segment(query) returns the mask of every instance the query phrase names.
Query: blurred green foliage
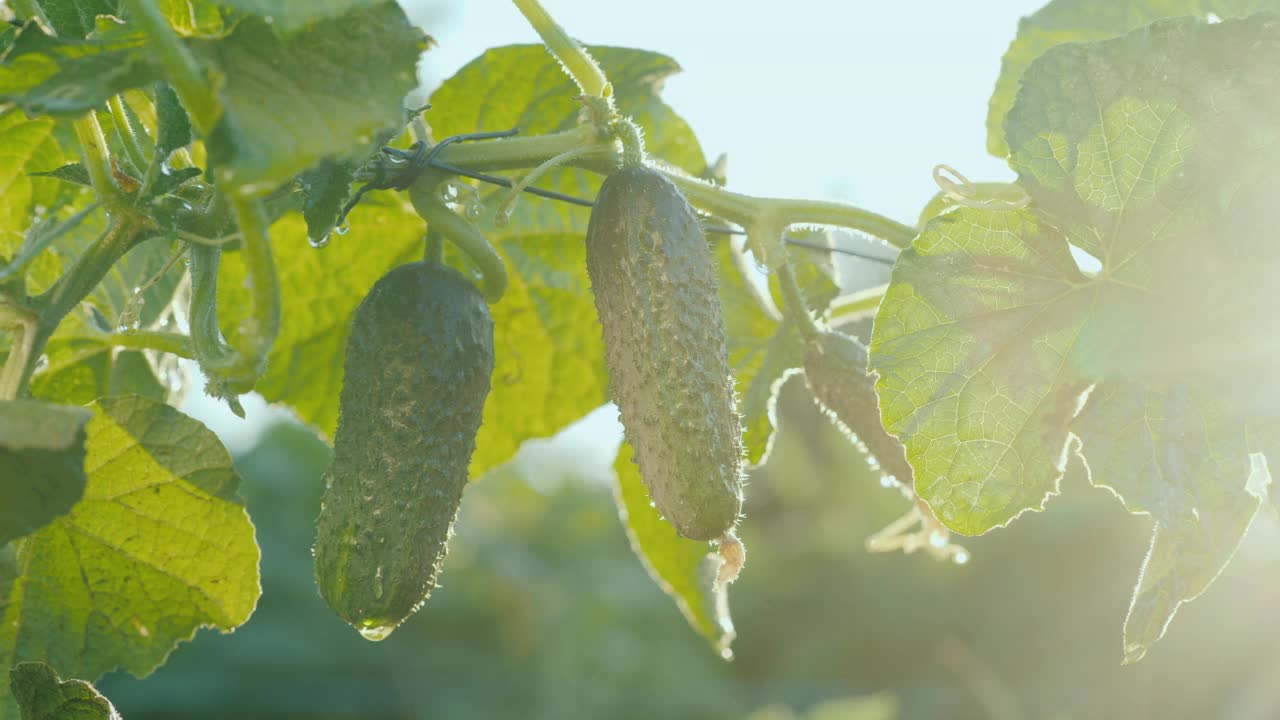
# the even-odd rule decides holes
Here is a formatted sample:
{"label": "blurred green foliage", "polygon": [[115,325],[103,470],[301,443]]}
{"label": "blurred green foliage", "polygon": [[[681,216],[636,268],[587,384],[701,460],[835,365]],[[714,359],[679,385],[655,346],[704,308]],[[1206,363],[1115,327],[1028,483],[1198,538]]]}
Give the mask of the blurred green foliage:
{"label": "blurred green foliage", "polygon": [[1164,643],[1138,666],[1122,667],[1117,633],[1142,553],[1114,549],[1140,547],[1150,528],[1073,469],[1049,512],[988,536],[964,540],[974,559],[966,566],[939,563],[924,556],[872,555],[863,550],[864,539],[907,509],[899,493],[881,488],[859,455],[815,410],[802,382],[791,380],[779,403],[781,433],[770,463],[751,478],[743,534],[749,563],[731,595],[738,636],[733,663],[720,661],[646,575],[627,545],[606,477],[526,478],[512,469],[469,487],[441,586],[421,612],[384,643],[369,644],[328,611],[315,590],[310,552],[328,448],[301,425],[277,424],[237,463],[263,552],[263,595],[256,616],[232,637],[203,632],[146,681],[116,673],[98,684],[127,720],[230,718],[286,720],[466,718],[720,718],[848,720],[907,718],[1066,720],[1072,718],[1272,718],[1280,711],[1280,644],[1269,629],[1280,593],[1274,517],[1258,522],[1240,555],[1206,597],[1188,606]]}

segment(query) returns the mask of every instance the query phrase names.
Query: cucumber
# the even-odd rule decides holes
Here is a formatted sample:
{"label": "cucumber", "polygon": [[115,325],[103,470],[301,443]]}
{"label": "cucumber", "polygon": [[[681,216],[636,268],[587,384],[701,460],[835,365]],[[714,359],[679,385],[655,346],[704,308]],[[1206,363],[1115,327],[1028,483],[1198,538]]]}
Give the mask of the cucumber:
{"label": "cucumber", "polygon": [[603,333],[605,356],[614,397],[641,476],[655,505],[682,537],[710,541],[732,533],[742,507],[743,446],[742,431],[728,359],[724,320],[718,297],[715,265],[697,216],[676,186],[656,170],[639,166],[619,170],[604,181],[591,215],[586,240],[587,267]]}
{"label": "cucumber", "polygon": [[886,431],[882,423],[878,397],[874,389],[874,379],[868,373],[868,349],[854,337],[835,331],[827,331],[807,343],[804,365],[804,375],[809,388],[820,408],[851,440],[859,443],[875,462],[882,475],[912,488],[913,474],[902,442]]}
{"label": "cucumber", "polygon": [[315,566],[318,588],[331,608],[369,640],[381,640],[421,606],[435,586],[461,499],[494,368],[493,325],[485,299],[463,275],[441,264],[420,262],[396,267],[374,285],[355,313],[347,350],[338,426],[317,528]]}

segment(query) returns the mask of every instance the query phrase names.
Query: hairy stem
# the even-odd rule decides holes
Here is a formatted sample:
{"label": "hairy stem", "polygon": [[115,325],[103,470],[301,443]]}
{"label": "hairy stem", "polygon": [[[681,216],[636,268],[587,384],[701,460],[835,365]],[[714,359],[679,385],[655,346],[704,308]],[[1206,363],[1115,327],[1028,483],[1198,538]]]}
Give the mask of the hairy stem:
{"label": "hairy stem", "polygon": [[791,318],[803,337],[807,340],[815,338],[822,334],[823,330],[817,323],[808,307],[802,291],[797,281],[792,263],[789,258],[778,267],[777,272],[781,291],[785,303],[784,307],[787,317]]}
{"label": "hairy stem", "polygon": [[599,66],[584,48],[566,33],[564,29],[554,21],[537,0],[513,0],[516,6],[539,35],[550,52],[560,61],[566,72],[575,82],[584,94],[596,97],[603,97],[608,80]]}
{"label": "hairy stem", "polygon": [[[497,302],[504,293],[508,284],[508,275],[503,258],[479,231],[438,199],[433,184],[423,191],[413,192],[411,196],[416,210],[427,221],[430,231],[439,234],[453,243],[476,264],[483,276],[483,294],[489,303]],[[427,177],[418,182],[431,182]]]}
{"label": "hairy stem", "polygon": [[130,161],[140,174],[147,172],[150,164],[139,142],[137,134],[130,121],[126,112],[120,95],[114,95],[108,101],[108,105],[115,129],[128,156]]}
{"label": "hairy stem", "polygon": [[151,45],[165,68],[169,81],[181,99],[197,129],[206,136],[210,133],[220,114],[218,102],[202,69],[162,14],[151,0],[122,0],[131,18],[150,39]]}
{"label": "hairy stem", "polygon": [[134,350],[153,350],[172,354],[187,359],[197,359],[190,337],[176,333],[160,331],[149,331],[141,330],[130,333],[85,332],[64,336],[98,343],[105,346],[119,347]]}
{"label": "hairy stem", "polygon": [[90,112],[75,121],[74,126],[83,156],[83,161],[90,178],[91,185],[101,201],[109,207],[121,201],[122,193],[112,177],[106,140],[95,112]]}

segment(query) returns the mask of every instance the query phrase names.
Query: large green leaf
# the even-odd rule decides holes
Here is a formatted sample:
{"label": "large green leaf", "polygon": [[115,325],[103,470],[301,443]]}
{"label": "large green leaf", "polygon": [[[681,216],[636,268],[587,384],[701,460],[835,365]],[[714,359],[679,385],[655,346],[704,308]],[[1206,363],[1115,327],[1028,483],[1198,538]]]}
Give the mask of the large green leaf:
{"label": "large green leaf", "polygon": [[34,0],[30,5],[38,9],[42,17],[56,34],[63,37],[82,38],[95,30],[97,16],[116,14],[119,4],[114,0]]}
{"label": "large green leaf", "polygon": [[[1249,485],[1251,453],[1275,447],[1280,422],[1275,415],[1280,325],[1272,294],[1280,257],[1271,234],[1280,217],[1269,190],[1279,178],[1280,136],[1271,122],[1280,108],[1280,22],[1257,18],[1209,25],[1192,19],[1166,21],[1114,40],[1053,48],[1031,66],[1006,126],[1012,165],[1033,202],[1030,210],[1000,213],[961,209],[932,221],[899,261],[876,322],[871,353],[886,426],[903,440],[916,473],[916,489],[945,524],[961,533],[982,533],[1040,505],[1057,488],[1072,433],[1078,436],[1094,483],[1112,488],[1132,511],[1153,514],[1157,532],[1126,626],[1126,658],[1137,659],[1162,635],[1179,604],[1200,594],[1230,558],[1259,503],[1260,481]],[[1072,245],[1099,260],[1102,270],[1088,277],[1073,264]]]}
{"label": "large green leaf", "polygon": [[32,400],[0,401],[0,545],[33,532],[69,510],[83,496],[86,480],[84,468],[85,452],[85,424],[92,414],[80,407],[49,404]]}
{"label": "large green leaf", "polygon": [[[259,596],[258,551],[251,522],[236,494],[239,480],[228,453],[208,429],[168,406],[138,397],[105,398],[92,406],[94,416],[87,426],[87,489],[70,513],[17,543],[17,563],[0,566],[0,668],[25,660],[45,660],[72,676],[92,679],[118,667],[143,676],[161,664],[177,643],[190,638],[199,627],[212,626],[228,631],[248,620]],[[0,679],[0,719],[19,718],[5,674]]]}
{"label": "large green leaf", "polygon": [[422,33],[411,26],[396,2],[383,2],[317,23],[289,37],[280,37],[263,19],[251,18],[240,23],[230,35],[218,40],[196,40],[190,46],[221,75],[220,99],[225,113],[206,143],[220,180],[254,192],[267,192],[326,157],[345,157],[367,152],[380,132],[403,123],[402,100],[416,85],[416,63],[425,43]]}
{"label": "large green leaf", "polygon": [[69,39],[45,35],[36,23],[30,22],[19,31],[12,45],[0,57],[0,102],[13,102],[32,115],[48,114],[73,118],[100,106],[112,95],[160,79],[163,69],[143,46],[144,38],[123,28],[111,31],[91,40]]}
{"label": "large green leaf", "polygon": [[672,525],[663,518],[650,501],[648,492],[640,478],[630,445],[624,441],[615,463],[616,481],[615,494],[622,521],[633,549],[653,579],[675,602],[686,619],[695,630],[707,638],[715,649],[728,657],[729,649],[735,634],[728,609],[726,588],[716,588],[714,584],[720,561],[706,543],[680,537]]}
{"label": "large green leaf", "polygon": [[[588,209],[531,197],[521,198],[508,225],[500,226],[492,219],[506,191],[499,189],[482,193],[483,212],[476,225],[500,250],[514,275],[505,299],[493,306],[497,368],[471,468],[475,477],[508,460],[526,439],[550,436],[608,400],[602,341],[586,271],[584,241],[589,214]],[[468,132],[518,127],[526,134],[551,132],[576,127],[580,105],[572,98],[580,93],[541,44],[492,48],[444,83],[431,97],[432,109],[427,116],[437,137]],[[620,110],[632,116],[644,129],[650,154],[695,174],[705,168],[705,158],[689,127],[657,96],[663,80],[680,69],[672,59],[655,53],[619,48],[591,48],[611,80]],[[586,171],[567,169],[549,174],[538,185],[592,200],[602,180]]]}
{"label": "large green leaf", "polygon": [[[268,400],[289,405],[301,419],[331,437],[338,422],[338,400],[342,384],[345,347],[355,309],[376,280],[393,267],[421,258],[423,223],[409,207],[365,205],[351,215],[351,231],[320,250],[310,247],[304,220],[298,215],[286,217],[270,229],[282,302],[282,316],[287,318],[269,356],[267,372],[254,388]],[[219,291],[223,328],[234,328],[249,312],[247,298],[243,297],[245,270],[239,253],[224,254]]]}
{"label": "large green leaf", "polygon": [[1280,9],[1280,4],[1273,0],[1054,0],[1037,12],[1021,19],[1015,38],[1003,57],[1001,70],[990,102],[987,123],[989,152],[998,157],[1006,157],[1009,151],[1004,132],[1004,120],[1013,106],[1026,68],[1050,48],[1067,43],[1089,42],[1113,38],[1158,20],[1188,15],[1206,18],[1211,14],[1224,18],[1243,17],[1259,11]]}
{"label": "large green leaf", "polygon": [[265,21],[287,33],[293,32],[318,21],[339,17],[355,9],[367,8],[378,4],[380,0],[215,0],[219,5],[261,17]]}
{"label": "large green leaf", "polygon": [[58,192],[58,181],[51,178],[31,177],[31,173],[53,170],[64,164],[66,160],[54,136],[55,121],[46,117],[29,118],[20,110],[12,109],[0,115],[0,146],[7,150],[0,158],[0,262],[14,258],[32,224],[32,216],[37,207],[50,208]]}
{"label": "large green leaf", "polygon": [[21,720],[119,720],[119,716],[110,702],[88,683],[80,680],[61,680],[53,669],[43,662],[24,662],[16,665],[9,671],[10,685],[15,699],[20,709]]}

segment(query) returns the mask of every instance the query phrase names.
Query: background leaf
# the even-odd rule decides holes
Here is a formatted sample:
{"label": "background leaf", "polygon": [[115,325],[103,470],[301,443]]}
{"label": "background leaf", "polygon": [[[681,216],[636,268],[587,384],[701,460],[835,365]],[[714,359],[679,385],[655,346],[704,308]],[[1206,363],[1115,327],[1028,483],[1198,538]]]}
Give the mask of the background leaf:
{"label": "background leaf", "polygon": [[623,442],[614,466],[617,482],[615,493],[622,521],[635,553],[641,560],[652,578],[675,602],[692,627],[706,637],[716,651],[727,654],[735,635],[727,604],[727,589],[712,590],[720,560],[717,554],[710,552],[708,543],[681,538],[650,502],[648,491],[641,480],[630,444]]}
{"label": "background leaf", "polygon": [[46,117],[29,118],[20,110],[13,109],[0,114],[0,144],[9,150],[0,157],[0,258],[13,259],[32,223],[35,207],[52,208],[58,195],[58,181],[51,178],[32,177],[31,173],[55,170],[67,161],[54,135],[54,120]]}
{"label": "background leaf", "polygon": [[0,545],[33,532],[69,510],[82,496],[85,486],[85,426],[92,414],[81,407],[56,405],[30,400],[0,401]]}
{"label": "background leaf", "polygon": [[262,19],[243,20],[231,34],[219,40],[191,41],[196,53],[217,69],[224,81],[219,92],[225,114],[205,143],[220,180],[261,193],[272,189],[326,157],[346,157],[369,150],[378,134],[403,122],[402,98],[417,85],[416,64],[425,43],[421,32],[412,27],[396,3],[384,2],[317,23],[289,37],[281,37]]}
{"label": "background leaf", "polygon": [[95,690],[89,683],[78,680],[62,681],[53,669],[46,664],[38,662],[24,662],[16,665],[9,671],[10,685],[20,710],[22,720],[119,720],[119,716],[109,701]]}
{"label": "background leaf", "polygon": [[[167,405],[137,397],[106,398],[93,405],[94,417],[87,426],[87,485],[84,497],[68,514],[18,543],[17,564],[0,567],[0,667],[24,660],[45,660],[74,676],[94,678],[118,666],[142,676],[161,664],[177,643],[190,638],[197,628],[210,625],[228,631],[247,621],[258,599],[258,553],[253,527],[236,495],[239,479],[224,448],[210,431]],[[5,675],[0,678],[0,718],[19,718]]]}
{"label": "background leaf", "polygon": [[[1267,119],[1277,111],[1275,65],[1280,59],[1280,23],[1271,18],[1205,24],[1193,19],[1162,22],[1111,41],[1055,47],[1030,66],[1006,126],[1013,167],[1033,209],[1002,214],[962,209],[934,220],[899,261],[875,326],[872,353],[886,426],[904,441],[917,476],[916,488],[946,525],[962,533],[981,533],[1039,505],[1058,485],[1071,431],[1079,437],[1093,483],[1112,488],[1132,511],[1153,514],[1157,529],[1126,627],[1126,658],[1136,660],[1161,636],[1178,606],[1202,593],[1235,551],[1264,491],[1249,487],[1251,452],[1276,447],[1277,318],[1269,291],[1280,260],[1270,236],[1280,218],[1266,189],[1275,183],[1280,138]],[[1071,253],[1091,255],[1102,268],[1090,277],[1076,269]]]}
{"label": "background leaf", "polygon": [[1051,48],[1062,44],[1098,41],[1118,36],[1158,20],[1188,15],[1207,18],[1211,13],[1221,18],[1242,17],[1264,10],[1280,9],[1280,4],[1272,0],[1053,0],[1037,12],[1020,20],[1016,37],[1004,55],[1001,69],[990,104],[987,124],[989,152],[998,157],[1006,157],[1010,150],[1005,140],[1004,123],[1019,90],[1023,74],[1033,61]]}

